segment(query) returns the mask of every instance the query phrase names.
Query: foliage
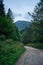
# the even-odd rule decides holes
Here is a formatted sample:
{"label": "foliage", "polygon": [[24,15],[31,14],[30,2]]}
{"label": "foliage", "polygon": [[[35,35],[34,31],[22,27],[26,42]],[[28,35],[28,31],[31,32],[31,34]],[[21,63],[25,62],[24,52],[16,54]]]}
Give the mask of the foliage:
{"label": "foliage", "polygon": [[28,43],[27,46],[33,47],[39,49],[43,49],[43,43]]}
{"label": "foliage", "polygon": [[2,42],[1,40],[0,43],[0,65],[13,65],[15,61],[16,63],[17,60],[24,51],[25,50],[23,44],[20,43],[12,40],[13,39],[7,39],[7,40]]}
{"label": "foliage", "polygon": [[5,35],[6,38],[11,38],[15,40],[18,39],[17,36],[16,28],[14,24],[13,23],[12,19],[9,17],[1,17],[0,15],[0,35]]}
{"label": "foliage", "polygon": [[33,38],[33,41],[39,42],[43,42],[43,4],[42,0],[37,4],[37,6],[35,8],[33,15],[32,14],[33,20],[31,21],[33,21],[32,25],[33,29],[33,33],[32,36],[33,34],[32,40]]}
{"label": "foliage", "polygon": [[6,40],[6,37],[4,35],[0,35],[0,41],[2,41]]}
{"label": "foliage", "polygon": [[22,41],[26,43],[29,42],[37,42],[42,43],[43,41],[43,1],[41,0],[40,1],[37,5],[36,5],[34,9],[34,13],[30,16],[32,16],[32,21],[30,22],[32,22],[28,28],[25,32],[25,33],[22,34]]}
{"label": "foliage", "polygon": [[31,23],[30,26],[27,28],[26,29],[21,36],[21,40],[24,44],[25,43],[31,42],[32,36],[32,34]]}
{"label": "foliage", "polygon": [[17,27],[15,26],[16,33],[17,37],[17,40],[15,41],[20,41],[20,32],[19,32]]}
{"label": "foliage", "polygon": [[3,1],[4,0],[0,1],[0,16],[5,16],[5,13]]}
{"label": "foliage", "polygon": [[13,19],[13,14],[10,8],[9,8],[7,13],[7,17],[11,17],[9,18]]}
{"label": "foliage", "polygon": [[[3,4],[3,0],[0,2],[0,65],[13,65],[20,56],[24,51],[25,50],[23,45],[24,44],[17,42],[20,38],[18,30],[13,22],[12,15],[11,17],[12,13],[10,9],[9,8],[7,15],[5,17],[5,13]],[[10,14],[11,14],[11,15],[10,16]]]}

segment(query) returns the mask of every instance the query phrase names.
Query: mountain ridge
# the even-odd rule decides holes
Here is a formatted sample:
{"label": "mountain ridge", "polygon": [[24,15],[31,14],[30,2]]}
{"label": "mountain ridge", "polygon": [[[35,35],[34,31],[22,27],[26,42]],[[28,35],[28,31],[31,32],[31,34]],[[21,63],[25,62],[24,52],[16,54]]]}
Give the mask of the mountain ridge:
{"label": "mountain ridge", "polygon": [[18,28],[19,31],[21,31],[30,25],[30,22],[28,21],[21,20],[23,21],[20,20],[18,21],[16,21],[15,24]]}

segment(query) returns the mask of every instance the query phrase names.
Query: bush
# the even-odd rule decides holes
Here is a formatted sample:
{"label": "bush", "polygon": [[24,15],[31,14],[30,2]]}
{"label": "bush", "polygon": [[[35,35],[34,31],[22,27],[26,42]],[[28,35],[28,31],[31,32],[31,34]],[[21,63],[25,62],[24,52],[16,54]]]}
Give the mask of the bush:
{"label": "bush", "polygon": [[0,41],[4,41],[6,38],[4,35],[0,35]]}
{"label": "bush", "polygon": [[22,44],[12,40],[13,39],[9,39],[7,40],[2,42],[1,40],[0,43],[0,65],[13,65],[20,56],[24,51],[25,50],[23,45]]}

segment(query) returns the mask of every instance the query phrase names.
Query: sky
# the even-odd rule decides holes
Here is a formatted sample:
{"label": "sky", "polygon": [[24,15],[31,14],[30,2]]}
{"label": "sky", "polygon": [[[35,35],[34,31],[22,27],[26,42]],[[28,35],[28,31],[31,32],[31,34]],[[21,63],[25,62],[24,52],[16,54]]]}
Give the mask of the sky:
{"label": "sky", "polygon": [[31,19],[31,18],[28,14],[28,12],[32,13],[34,11],[35,5],[40,1],[38,0],[4,0],[5,8],[6,13],[10,7],[12,11],[15,19],[14,20],[15,22],[19,20],[23,20],[30,21]]}

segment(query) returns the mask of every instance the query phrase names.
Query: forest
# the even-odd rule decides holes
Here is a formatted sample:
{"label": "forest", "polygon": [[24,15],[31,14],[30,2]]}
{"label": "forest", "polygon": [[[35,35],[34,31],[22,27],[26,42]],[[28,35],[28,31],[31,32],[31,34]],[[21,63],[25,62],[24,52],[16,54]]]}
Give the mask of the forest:
{"label": "forest", "polygon": [[39,0],[41,1],[35,6],[34,11],[32,14],[28,12],[28,15],[31,16],[32,19],[30,25],[28,27],[21,31],[19,31],[13,20],[13,13],[9,7],[7,14],[5,11],[5,8],[3,2],[3,0],[0,0],[0,65],[14,65],[14,64],[21,55],[25,50],[24,46],[26,46],[24,45],[35,47],[33,48],[43,49],[43,0]]}

